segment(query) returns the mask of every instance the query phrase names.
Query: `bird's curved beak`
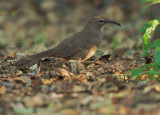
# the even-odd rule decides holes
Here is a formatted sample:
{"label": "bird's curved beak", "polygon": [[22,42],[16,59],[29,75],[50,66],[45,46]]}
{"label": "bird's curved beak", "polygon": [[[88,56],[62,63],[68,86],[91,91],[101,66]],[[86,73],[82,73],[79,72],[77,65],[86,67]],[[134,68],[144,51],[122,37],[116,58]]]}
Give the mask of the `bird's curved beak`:
{"label": "bird's curved beak", "polygon": [[115,24],[119,26],[121,26],[120,23],[117,22],[113,20],[106,20],[106,23],[111,23]]}

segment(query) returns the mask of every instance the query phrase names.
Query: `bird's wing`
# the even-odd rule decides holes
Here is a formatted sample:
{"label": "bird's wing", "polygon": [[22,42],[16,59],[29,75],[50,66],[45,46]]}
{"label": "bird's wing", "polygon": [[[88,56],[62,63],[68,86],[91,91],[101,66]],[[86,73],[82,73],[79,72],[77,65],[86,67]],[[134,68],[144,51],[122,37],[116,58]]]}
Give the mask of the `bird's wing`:
{"label": "bird's wing", "polygon": [[[94,37],[96,39],[98,39],[99,36],[96,34],[90,33],[80,32],[76,34],[75,34],[69,38],[67,39],[66,39],[59,44],[55,49],[57,49],[60,53],[62,58],[72,57],[72,59],[75,55],[78,56],[82,56],[80,57],[78,58],[85,58],[85,57],[89,51],[92,46],[97,44],[94,44],[98,42],[94,41]],[[79,57],[74,57],[77,58]],[[88,39],[89,38],[91,39]]]}

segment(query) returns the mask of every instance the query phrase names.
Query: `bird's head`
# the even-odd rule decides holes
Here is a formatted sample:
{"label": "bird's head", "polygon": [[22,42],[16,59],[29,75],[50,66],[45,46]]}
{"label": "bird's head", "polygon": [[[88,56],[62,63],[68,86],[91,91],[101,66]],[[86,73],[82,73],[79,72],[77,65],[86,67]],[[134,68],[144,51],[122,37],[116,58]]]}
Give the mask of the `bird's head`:
{"label": "bird's head", "polygon": [[96,16],[92,18],[87,22],[87,23],[84,29],[88,29],[95,32],[102,32],[103,30],[104,25],[108,24],[106,23],[111,23],[115,24],[119,26],[121,26],[119,23],[113,20],[106,19],[105,17],[100,16]]}

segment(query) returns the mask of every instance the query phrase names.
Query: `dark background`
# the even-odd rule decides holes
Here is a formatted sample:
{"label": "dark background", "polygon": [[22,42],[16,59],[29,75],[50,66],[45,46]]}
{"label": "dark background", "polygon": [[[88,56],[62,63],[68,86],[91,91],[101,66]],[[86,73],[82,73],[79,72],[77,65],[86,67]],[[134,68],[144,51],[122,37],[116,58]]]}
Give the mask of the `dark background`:
{"label": "dark background", "polygon": [[[109,24],[105,27],[104,32],[104,39],[100,46],[100,50],[101,50],[105,53],[112,53],[111,49],[112,50],[127,48],[134,50],[141,49],[142,35],[138,35],[137,31],[148,21],[155,18],[159,18],[160,13],[159,10],[160,5],[154,5],[148,8],[144,15],[142,14],[142,10],[145,5],[146,4],[142,4],[140,0],[87,0],[1,0],[0,3],[0,52],[4,54],[15,52],[24,52],[24,51],[28,54],[41,51],[53,47],[61,41],[76,32],[80,31],[83,27],[88,19],[94,16],[98,15],[106,17],[106,18],[115,20],[121,23],[122,27],[117,26]],[[160,32],[156,31],[155,37],[158,38]],[[44,38],[44,42],[40,42],[41,36]]]}

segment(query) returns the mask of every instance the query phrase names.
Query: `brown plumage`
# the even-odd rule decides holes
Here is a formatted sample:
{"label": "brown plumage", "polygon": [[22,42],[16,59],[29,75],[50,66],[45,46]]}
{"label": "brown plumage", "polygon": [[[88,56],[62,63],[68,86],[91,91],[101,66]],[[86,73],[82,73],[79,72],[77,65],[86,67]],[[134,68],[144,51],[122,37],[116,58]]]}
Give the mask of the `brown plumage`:
{"label": "brown plumage", "polygon": [[112,23],[116,24],[120,26],[120,24],[115,21],[106,19],[106,18],[100,16],[96,16],[96,17],[91,18],[86,25],[83,30],[62,41],[62,42],[55,47],[51,49],[29,56],[20,60],[13,65],[18,66],[22,66],[34,61],[35,61],[48,56],[63,58],[69,60],[69,59],[78,60],[84,61],[92,57],[95,53],[103,37],[103,35],[102,33],[104,25],[108,23]]}

